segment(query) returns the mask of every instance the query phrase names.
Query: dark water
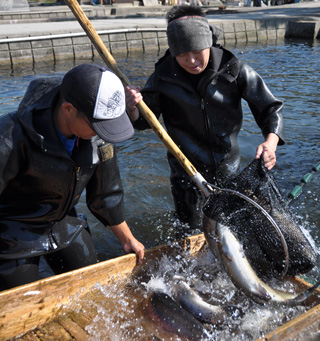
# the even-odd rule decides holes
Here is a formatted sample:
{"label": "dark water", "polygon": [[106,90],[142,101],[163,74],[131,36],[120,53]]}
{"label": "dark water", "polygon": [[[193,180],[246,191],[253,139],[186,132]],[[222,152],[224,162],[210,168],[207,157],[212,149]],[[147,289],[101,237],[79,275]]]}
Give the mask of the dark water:
{"label": "dark water", "polygon": [[[319,97],[320,83],[319,77],[320,65],[320,47],[317,43],[295,42],[286,41],[262,45],[228,46],[239,58],[245,60],[261,74],[274,94],[285,103],[284,111],[285,121],[286,145],[279,147],[277,152],[278,162],[273,172],[282,191],[286,196],[297,185],[304,174],[311,171],[313,166],[320,160],[319,146],[320,142],[320,101]],[[169,185],[169,173],[166,157],[166,149],[153,131],[136,132],[133,138],[119,145],[119,159],[125,194],[126,219],[134,234],[147,248],[164,243],[173,235],[173,228],[170,219],[173,212],[173,205]],[[0,115],[16,109],[28,84],[32,79],[46,75],[62,75],[75,65],[72,61],[57,64],[25,65],[18,70],[0,69]],[[303,192],[298,199],[294,200],[291,204],[302,224],[315,240],[316,245],[320,245],[319,220],[320,176],[317,172],[310,183],[303,187]],[[156,51],[147,54],[115,55],[120,68],[135,85],[143,85],[153,69],[154,64],[159,56]],[[82,198],[78,209],[87,214],[97,250],[107,258],[123,254],[120,244],[110,231],[94,219],[87,210]],[[242,156],[242,166],[246,165],[254,158],[256,146],[262,142],[262,136],[253,119],[245,103],[243,103],[245,115],[242,132],[239,138]],[[90,62],[82,60],[76,63]],[[319,272],[317,267],[313,272]],[[45,269],[43,275],[47,274]]]}

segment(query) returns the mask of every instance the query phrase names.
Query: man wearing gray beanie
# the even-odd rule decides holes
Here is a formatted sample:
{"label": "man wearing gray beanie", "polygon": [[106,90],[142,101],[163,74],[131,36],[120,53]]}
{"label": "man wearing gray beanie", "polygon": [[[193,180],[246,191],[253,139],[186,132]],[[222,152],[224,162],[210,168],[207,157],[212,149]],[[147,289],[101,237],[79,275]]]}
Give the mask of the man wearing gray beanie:
{"label": "man wearing gray beanie", "polygon": [[[126,102],[127,112],[135,128],[140,130],[150,128],[147,122],[140,114],[136,106],[142,98],[158,118],[162,114],[165,125],[169,135],[190,161],[209,183],[220,184],[238,174],[240,163],[240,155],[237,137],[242,125],[243,116],[241,104],[242,98],[247,102],[265,140],[259,144],[253,157],[257,159],[263,154],[264,165],[270,170],[276,163],[276,146],[284,143],[282,108],[284,103],[274,97],[259,74],[248,65],[240,61],[229,51],[218,44],[218,39],[221,32],[219,28],[210,25],[201,7],[187,6],[175,6],[167,15],[167,36],[169,48],[161,59],[155,64],[155,69],[141,92],[138,87],[126,87]],[[203,199],[200,192],[172,154],[168,151],[168,160],[171,171],[170,179],[175,208],[175,221],[185,236],[187,227],[191,228],[193,233],[202,228],[202,214]]]}

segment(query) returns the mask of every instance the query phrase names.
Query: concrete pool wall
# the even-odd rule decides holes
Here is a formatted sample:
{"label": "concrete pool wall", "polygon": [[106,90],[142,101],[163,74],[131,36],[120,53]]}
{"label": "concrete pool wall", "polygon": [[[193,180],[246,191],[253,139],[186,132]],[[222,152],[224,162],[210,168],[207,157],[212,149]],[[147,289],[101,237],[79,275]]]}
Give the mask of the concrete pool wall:
{"label": "concrete pool wall", "polygon": [[[94,58],[98,53],[85,32],[79,29],[75,32],[67,32],[67,25],[73,19],[73,15],[67,8],[63,11],[54,11],[50,13],[44,12],[8,13],[0,15],[0,28],[5,27],[1,23],[32,23],[36,25],[42,22],[55,21],[51,23],[53,29],[58,22],[65,21],[66,29],[62,31],[48,29],[36,34],[25,32],[20,36],[14,35],[7,36],[3,29],[0,35],[0,67],[5,68],[27,63],[35,63],[43,61],[53,61],[85,59]],[[213,20],[209,18],[209,23],[220,27],[223,31],[219,40],[222,45],[229,44],[282,40],[286,38],[299,38],[309,40],[319,39],[319,18],[310,19],[284,18],[278,17],[273,19],[239,20]],[[135,51],[145,51],[165,49],[167,45],[165,20],[161,21],[160,26],[155,19],[155,24],[147,26],[144,22],[141,26],[138,19],[135,24],[127,25],[120,15],[113,29],[96,30],[111,53],[121,52],[128,53]],[[112,8],[96,8],[84,9],[89,19],[98,19],[103,23],[110,23],[111,13]],[[150,16],[164,17],[165,9],[160,12],[148,12]],[[139,14],[138,9],[133,6],[131,10],[136,9],[131,14],[136,17],[147,16],[147,14]],[[121,13],[121,7],[117,9],[117,13]]]}

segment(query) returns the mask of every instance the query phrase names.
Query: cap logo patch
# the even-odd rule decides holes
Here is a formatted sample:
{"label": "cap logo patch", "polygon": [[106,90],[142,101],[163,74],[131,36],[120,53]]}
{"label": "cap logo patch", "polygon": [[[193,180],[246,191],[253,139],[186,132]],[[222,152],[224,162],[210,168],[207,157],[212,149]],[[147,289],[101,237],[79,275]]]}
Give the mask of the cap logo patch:
{"label": "cap logo patch", "polygon": [[108,103],[107,104],[107,111],[105,114],[106,118],[111,119],[113,118],[118,117],[123,113],[122,106],[123,100],[124,100],[122,95],[120,91],[116,91],[109,99]]}
{"label": "cap logo patch", "polygon": [[125,98],[124,89],[122,84],[119,78],[109,71],[102,72],[101,80],[94,109],[93,118],[102,120],[106,119],[114,119],[120,117],[125,111]]}

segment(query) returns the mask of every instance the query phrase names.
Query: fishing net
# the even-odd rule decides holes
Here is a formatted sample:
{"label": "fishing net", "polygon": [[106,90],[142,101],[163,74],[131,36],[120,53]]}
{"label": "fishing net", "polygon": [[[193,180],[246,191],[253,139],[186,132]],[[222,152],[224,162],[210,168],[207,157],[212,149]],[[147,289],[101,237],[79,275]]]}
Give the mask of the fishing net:
{"label": "fishing net", "polygon": [[[284,270],[285,255],[284,248],[278,233],[263,211],[237,195],[231,193],[227,193],[215,188],[205,203],[203,210],[206,216],[222,224],[229,226],[243,245],[245,253],[251,264],[259,273],[265,273],[271,271],[279,274]],[[279,190],[273,176],[264,166],[262,157],[249,165],[236,177],[223,183],[220,187],[232,190],[243,194],[261,206],[272,218],[281,231],[287,245],[289,257],[288,274],[292,275],[309,272],[316,262],[316,254],[309,241],[305,236],[289,208],[287,202]]]}

